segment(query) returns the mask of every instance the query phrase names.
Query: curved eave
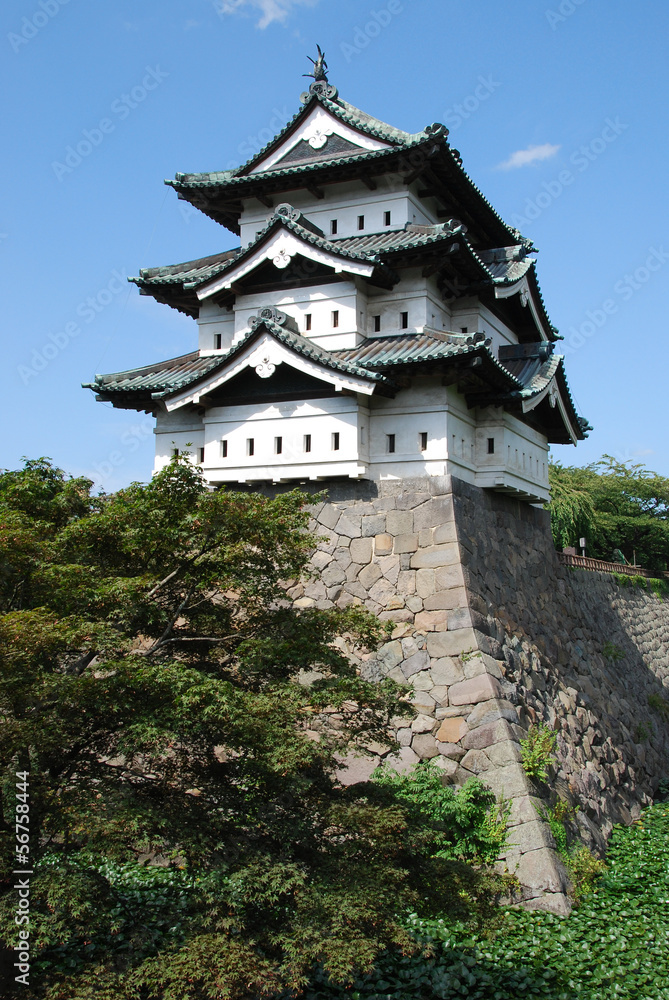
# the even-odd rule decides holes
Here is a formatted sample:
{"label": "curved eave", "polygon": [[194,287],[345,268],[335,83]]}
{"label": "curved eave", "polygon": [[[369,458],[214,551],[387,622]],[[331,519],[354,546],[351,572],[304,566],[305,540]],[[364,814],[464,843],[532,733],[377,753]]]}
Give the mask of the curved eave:
{"label": "curved eave", "polygon": [[[368,278],[375,277],[387,285],[397,280],[391,269],[376,255],[358,253],[339,247],[322,236],[283,216],[274,215],[262,231],[236,256],[220,268],[215,276],[184,284],[185,291],[193,290],[200,299],[216,293],[229,283],[226,279],[234,280],[234,273],[248,265],[279,233],[283,229],[293,235],[297,244],[307,248],[312,247],[337,261],[359,265],[361,275]],[[334,270],[342,270],[336,266]]]}

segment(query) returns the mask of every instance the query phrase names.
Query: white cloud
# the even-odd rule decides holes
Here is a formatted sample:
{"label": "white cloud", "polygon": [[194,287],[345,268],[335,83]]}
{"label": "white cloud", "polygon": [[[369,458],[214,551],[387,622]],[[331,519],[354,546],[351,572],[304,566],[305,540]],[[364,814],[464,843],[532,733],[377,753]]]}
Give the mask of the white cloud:
{"label": "white cloud", "polygon": [[546,143],[541,145],[533,145],[521,150],[516,151],[505,161],[498,165],[498,169],[513,169],[535,164],[539,162],[553,157],[561,147],[557,145]]}
{"label": "white cloud", "polygon": [[319,0],[214,0],[214,5],[220,16],[246,11],[255,10],[259,12],[261,16],[256,26],[263,29],[275,22],[284,23],[295,8],[302,6],[313,6]]}

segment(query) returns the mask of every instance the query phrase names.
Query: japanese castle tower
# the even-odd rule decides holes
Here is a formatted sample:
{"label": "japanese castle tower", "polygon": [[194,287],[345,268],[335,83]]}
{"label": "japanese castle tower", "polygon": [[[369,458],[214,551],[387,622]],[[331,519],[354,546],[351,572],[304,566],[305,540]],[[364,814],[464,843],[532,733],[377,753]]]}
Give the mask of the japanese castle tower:
{"label": "japanese castle tower", "polygon": [[134,281],[143,293],[194,318],[199,333],[196,351],[130,371],[98,376],[88,387],[115,406],[153,413],[156,418],[156,471],[177,451],[190,451],[211,484],[303,483],[312,480],[379,480],[451,474],[476,486],[504,492],[534,503],[548,499],[548,443],[576,443],[590,428],[576,412],[565,378],[563,358],[553,352],[558,333],[548,317],[538,285],[532,243],[506,225],[468,177],[443,125],[431,124],[413,135],[386,124],[345,102],[328,80],[320,49],[309,91],[301,95],[301,108],[283,130],[253,158],[235,170],[178,175],[167,183],[186,201],[240,237],[240,247],[184,263],[144,269]]}

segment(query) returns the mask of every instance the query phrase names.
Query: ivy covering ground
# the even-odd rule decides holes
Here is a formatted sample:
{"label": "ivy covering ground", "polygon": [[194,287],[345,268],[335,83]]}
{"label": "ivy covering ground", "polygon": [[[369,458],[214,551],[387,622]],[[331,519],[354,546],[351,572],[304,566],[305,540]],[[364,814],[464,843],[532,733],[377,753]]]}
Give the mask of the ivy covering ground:
{"label": "ivy covering ground", "polygon": [[512,1000],[523,997],[551,1000],[666,1000],[669,996],[669,803],[654,804],[632,828],[617,827],[611,837],[607,857],[608,872],[567,920],[550,914],[508,909],[494,935],[478,938],[444,920],[431,921],[411,920],[415,932],[427,942],[424,954],[411,957],[387,956],[372,974],[357,981],[352,990],[334,989],[321,979],[307,995],[308,1000],[401,1000],[412,998],[448,1000],[466,996],[469,1000]]}

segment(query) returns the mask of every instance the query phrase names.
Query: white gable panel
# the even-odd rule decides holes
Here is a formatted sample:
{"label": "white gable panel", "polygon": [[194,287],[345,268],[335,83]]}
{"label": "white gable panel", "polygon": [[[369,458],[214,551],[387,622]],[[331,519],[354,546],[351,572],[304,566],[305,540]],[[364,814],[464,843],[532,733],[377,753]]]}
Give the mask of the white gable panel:
{"label": "white gable panel", "polygon": [[267,171],[275,168],[280,160],[301,141],[305,141],[316,151],[325,144],[329,135],[336,134],[352,143],[362,151],[374,151],[390,148],[392,144],[378,140],[357,131],[326,111],[320,106],[316,106],[298,129],[273,152],[250,171],[250,175]]}
{"label": "white gable panel", "polygon": [[363,277],[370,277],[374,270],[374,265],[343,258],[323,250],[306,241],[300,239],[288,230],[280,229],[269,241],[261,246],[249,257],[237,266],[227,270],[224,274],[197,290],[197,297],[202,300],[224,289],[228,289],[236,282],[255,269],[266,260],[271,260],[278,269],[286,268],[294,255],[298,254],[330,267],[337,273],[346,272]]}
{"label": "white gable panel", "polygon": [[359,379],[345,372],[335,372],[302,355],[297,354],[267,333],[259,342],[255,342],[242,351],[231,366],[222,371],[217,372],[210,378],[196,387],[166,401],[166,408],[168,412],[190,404],[198,404],[202,398],[249,367],[254,368],[260,378],[270,377],[278,365],[284,363],[315,378],[333,385],[336,391],[346,390],[371,395],[374,391],[374,385],[363,379]]}

